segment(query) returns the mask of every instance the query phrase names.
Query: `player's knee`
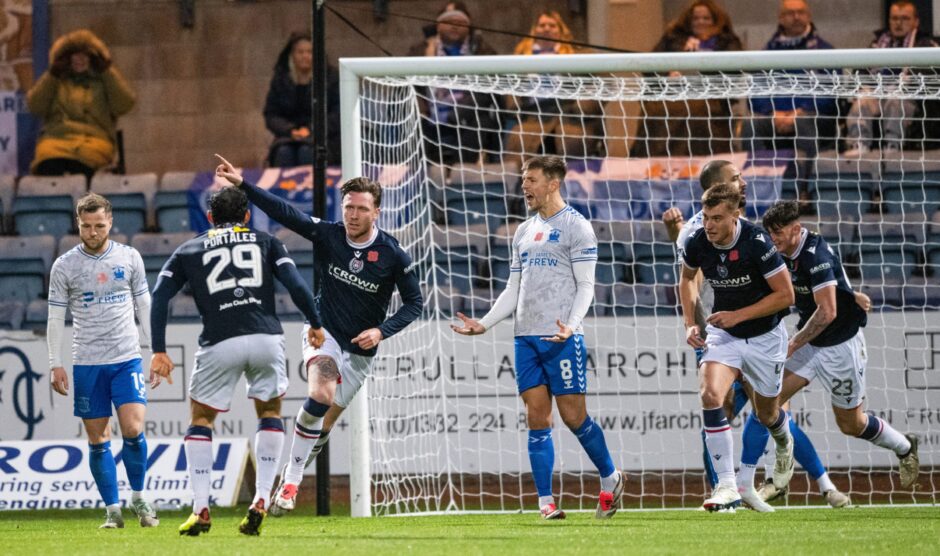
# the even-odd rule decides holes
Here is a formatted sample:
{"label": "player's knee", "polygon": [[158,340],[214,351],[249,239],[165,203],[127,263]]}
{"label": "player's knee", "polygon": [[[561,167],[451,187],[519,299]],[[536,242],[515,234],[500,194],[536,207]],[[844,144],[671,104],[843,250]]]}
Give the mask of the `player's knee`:
{"label": "player's knee", "polygon": [[533,410],[531,407],[527,413],[527,422],[529,429],[538,430],[551,427],[551,411],[547,411]]}
{"label": "player's knee", "polygon": [[709,408],[724,407],[725,396],[723,394],[719,393],[717,389],[707,386],[703,386],[700,392],[700,396],[703,408]]}
{"label": "player's knee", "polygon": [[836,423],[840,431],[845,435],[854,437],[862,434],[868,421],[864,417],[860,418],[854,414],[850,415],[841,415],[837,413],[835,416]]}
{"label": "player's knee", "polygon": [[775,424],[779,416],[779,408],[771,407],[755,407],[755,413],[758,419],[765,427],[769,427]]}

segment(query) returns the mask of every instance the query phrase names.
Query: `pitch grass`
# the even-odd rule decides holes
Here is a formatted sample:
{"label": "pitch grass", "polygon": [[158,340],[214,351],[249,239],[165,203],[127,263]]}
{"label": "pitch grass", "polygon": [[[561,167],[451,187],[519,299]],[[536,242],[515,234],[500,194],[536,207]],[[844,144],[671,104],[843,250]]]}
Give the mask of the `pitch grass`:
{"label": "pitch grass", "polygon": [[204,554],[356,555],[403,554],[466,556],[477,554],[563,554],[753,554],[864,554],[927,555],[940,553],[940,507],[923,508],[872,508],[785,510],[766,515],[740,509],[736,514],[709,514],[691,511],[622,512],[609,521],[599,522],[590,513],[571,513],[565,521],[544,522],[534,513],[506,515],[475,515],[358,519],[342,516],[318,517],[302,512],[279,519],[267,518],[261,538],[242,537],[236,529],[245,509],[214,511],[212,532],[197,538],[179,537],[177,527],[186,517],[186,512],[161,512],[161,527],[143,530],[129,519],[125,530],[100,531],[96,528],[103,520],[103,511],[0,512],[0,543],[3,555],[28,554],[32,556],[98,554],[113,556]]}

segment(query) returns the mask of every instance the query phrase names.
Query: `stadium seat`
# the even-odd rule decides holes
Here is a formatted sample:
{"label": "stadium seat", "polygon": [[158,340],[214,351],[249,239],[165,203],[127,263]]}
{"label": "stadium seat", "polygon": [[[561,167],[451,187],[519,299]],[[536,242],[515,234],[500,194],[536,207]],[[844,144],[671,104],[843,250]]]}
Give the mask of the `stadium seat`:
{"label": "stadium seat", "polygon": [[[60,256],[81,243],[80,236],[71,234],[60,237],[57,243],[56,256]],[[108,238],[117,243],[128,245],[128,238],[124,234],[116,233],[111,233]]]}
{"label": "stadium seat", "polygon": [[0,302],[0,329],[9,330],[17,330],[22,327],[24,320],[26,305],[23,301],[12,299],[2,299]]}
{"label": "stadium seat", "polygon": [[[48,301],[44,299],[34,299],[27,304],[25,312],[25,316],[22,327],[24,329],[42,331],[46,331],[48,320]],[[66,313],[66,324],[71,324],[72,320],[71,312],[67,308]]]}
{"label": "stadium seat", "polygon": [[73,230],[75,221],[74,210],[75,201],[87,191],[85,175],[72,175],[70,176],[25,176],[20,179],[12,211],[15,232],[21,235],[35,235],[50,234],[59,238]]}
{"label": "stadium seat", "polygon": [[194,237],[194,233],[188,232],[158,234],[150,233],[141,233],[134,236],[131,241],[131,246],[138,250],[142,256],[147,274],[148,284],[152,290],[156,286],[157,277],[164,264],[169,257],[182,243]]}
{"label": "stadium seat", "polygon": [[621,284],[613,287],[612,300],[612,314],[618,316],[649,315],[655,314],[657,305],[666,302],[657,298],[657,290],[655,286],[642,284],[626,285]]}
{"label": "stadium seat", "polygon": [[472,289],[474,280],[477,276],[474,252],[470,247],[460,247],[452,246],[448,251],[441,248],[435,248],[435,271],[436,285],[452,287],[465,294],[469,293]]}
{"label": "stadium seat", "polygon": [[425,301],[425,307],[437,307],[445,317],[452,317],[456,311],[464,311],[464,303],[467,297],[457,290],[448,286],[440,286],[434,287],[429,284],[422,284],[421,288],[423,297]]}
{"label": "stadium seat", "polygon": [[932,214],[940,208],[940,161],[930,156],[925,156],[922,160],[906,159],[890,159],[885,161],[881,183],[882,201],[886,212],[906,214]]}
{"label": "stadium seat", "polygon": [[598,317],[611,315],[613,311],[612,308],[613,286],[595,284],[595,293],[593,307],[594,315]]}
{"label": "stadium seat", "polygon": [[816,161],[812,189],[815,195],[817,212],[821,216],[844,220],[859,220],[869,209],[873,191],[877,185],[873,177],[880,174],[880,162],[871,156],[854,158],[839,157],[832,151],[821,153]]}
{"label": "stadium seat", "polygon": [[485,224],[489,230],[494,231],[509,222],[509,214],[506,197],[502,195],[483,195],[446,192],[446,223],[452,227]]}
{"label": "stadium seat", "polygon": [[113,231],[130,236],[145,230],[151,222],[152,203],[157,187],[157,174],[149,173],[133,175],[123,175],[100,173],[94,176],[91,182],[91,191],[107,197],[112,204],[113,216]]}
{"label": "stadium seat", "polygon": [[45,279],[50,269],[55,252],[56,240],[50,234],[40,236],[12,237],[0,237],[0,289],[5,298],[19,300],[27,303],[45,293]]}
{"label": "stadium seat", "polygon": [[598,259],[595,271],[595,282],[600,285],[613,285],[631,281],[631,262],[633,258],[630,253],[630,246],[622,243],[605,243],[598,244]]}
{"label": "stadium seat", "polygon": [[166,233],[182,232],[191,230],[189,203],[189,189],[196,176],[196,172],[166,172],[162,177],[153,201],[156,223],[159,229]]}

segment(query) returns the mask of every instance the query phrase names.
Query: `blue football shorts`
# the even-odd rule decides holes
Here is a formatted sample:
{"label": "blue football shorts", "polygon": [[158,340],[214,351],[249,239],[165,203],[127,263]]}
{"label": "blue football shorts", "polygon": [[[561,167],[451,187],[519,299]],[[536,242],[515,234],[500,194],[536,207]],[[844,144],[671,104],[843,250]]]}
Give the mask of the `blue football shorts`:
{"label": "blue football shorts", "polygon": [[586,390],[586,362],[587,358],[583,335],[573,335],[563,343],[557,343],[541,340],[539,336],[515,336],[515,348],[516,378],[519,393],[540,385],[547,385],[551,394],[555,396],[570,394],[584,394]]}
{"label": "blue football shorts", "polygon": [[73,370],[74,394],[74,415],[83,419],[110,417],[112,413],[112,403],[115,408],[127,403],[139,403],[147,405],[147,383],[144,377],[140,357],[124,362],[102,365],[74,365]]}

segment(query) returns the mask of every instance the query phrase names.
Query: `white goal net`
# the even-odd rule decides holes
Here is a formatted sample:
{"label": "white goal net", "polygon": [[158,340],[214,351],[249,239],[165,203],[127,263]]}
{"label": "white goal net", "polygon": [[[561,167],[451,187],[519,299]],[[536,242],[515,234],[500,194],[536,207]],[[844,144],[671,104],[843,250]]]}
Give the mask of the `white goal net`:
{"label": "white goal net", "polygon": [[[369,173],[385,186],[382,224],[412,254],[427,298],[423,318],[382,345],[368,390],[364,450],[354,453],[353,474],[370,479],[366,493],[353,482],[354,515],[379,515],[452,511],[518,511],[537,507],[528,461],[525,412],[515,387],[511,318],[482,336],[463,338],[448,329],[457,311],[481,318],[505,285],[509,271],[509,244],[516,226],[527,216],[520,197],[520,163],[529,155],[552,152],[567,159],[566,201],[591,220],[599,241],[595,299],[584,328],[589,357],[587,410],[604,429],[614,463],[629,475],[623,506],[629,508],[698,507],[708,487],[703,468],[698,378],[694,354],[685,343],[678,306],[676,253],[660,217],[673,206],[689,218],[699,207],[698,171],[710,159],[731,159],[748,183],[747,216],[755,220],[778,199],[801,199],[804,226],[819,231],[840,253],[854,287],[872,297],[873,307],[865,331],[868,347],[866,408],[920,439],[921,476],[916,491],[899,489],[896,456],[838,431],[825,390],[815,382],[792,400],[792,414],[811,440],[836,485],[856,503],[938,503],[940,474],[940,149],[940,53],[907,55],[904,70],[870,70],[901,65],[898,53],[831,50],[824,60],[813,53],[742,53],[748,56],[553,56],[456,60],[343,60],[344,174]],[[594,510],[598,491],[597,471],[555,414],[555,493],[566,510]],[[823,504],[814,481],[798,468],[786,505]],[[740,453],[740,429],[749,406],[734,421],[736,451]],[[792,68],[845,68],[840,70],[786,71]]]}

